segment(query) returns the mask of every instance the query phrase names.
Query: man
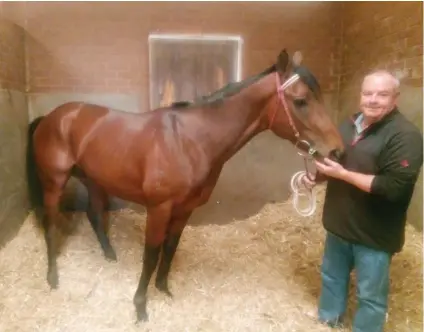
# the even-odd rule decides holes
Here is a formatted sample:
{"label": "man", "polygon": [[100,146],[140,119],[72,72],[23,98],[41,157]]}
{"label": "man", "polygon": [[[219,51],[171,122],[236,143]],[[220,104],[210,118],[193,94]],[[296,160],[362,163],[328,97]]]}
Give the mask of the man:
{"label": "man", "polygon": [[350,274],[352,269],[356,270],[358,304],[353,323],[353,332],[378,332],[383,331],[387,311],[389,288],[389,270],[392,256],[403,249],[406,214],[423,161],[423,140],[422,133],[400,113],[396,105],[399,93],[399,81],[387,71],[376,71],[364,77],[360,98],[360,112],[356,113],[352,119],[341,124],[340,129],[347,149],[340,164],[325,158],[323,162],[316,161],[318,175],[315,182],[305,181],[306,186],[313,186],[318,182],[328,180],[323,213],[323,225],[327,233],[321,270],[322,286],[318,310],[319,320],[333,327],[341,323],[346,309]]}

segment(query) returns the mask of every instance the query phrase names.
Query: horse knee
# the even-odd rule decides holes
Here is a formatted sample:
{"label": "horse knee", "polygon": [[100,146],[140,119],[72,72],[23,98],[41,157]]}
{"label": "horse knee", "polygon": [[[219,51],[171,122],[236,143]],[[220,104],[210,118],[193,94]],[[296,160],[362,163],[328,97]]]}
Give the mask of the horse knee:
{"label": "horse knee", "polygon": [[147,233],[146,238],[146,244],[150,246],[151,247],[161,247],[165,240],[166,231],[165,229],[163,230],[159,230],[155,232],[151,232]]}

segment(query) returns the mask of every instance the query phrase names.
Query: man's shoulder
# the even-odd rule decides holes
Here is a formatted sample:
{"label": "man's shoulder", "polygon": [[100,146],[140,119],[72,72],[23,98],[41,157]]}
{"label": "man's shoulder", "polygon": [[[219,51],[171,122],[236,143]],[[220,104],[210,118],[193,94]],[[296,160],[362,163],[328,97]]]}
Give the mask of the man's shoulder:
{"label": "man's shoulder", "polygon": [[403,114],[398,111],[393,119],[388,125],[388,130],[387,130],[384,149],[390,151],[407,151],[419,159],[422,159],[424,142],[423,135],[420,129],[410,120]]}
{"label": "man's shoulder", "polygon": [[390,124],[389,128],[393,136],[405,137],[403,136],[413,137],[417,139],[422,140],[422,133],[419,127],[404,115],[401,111],[397,111]]}

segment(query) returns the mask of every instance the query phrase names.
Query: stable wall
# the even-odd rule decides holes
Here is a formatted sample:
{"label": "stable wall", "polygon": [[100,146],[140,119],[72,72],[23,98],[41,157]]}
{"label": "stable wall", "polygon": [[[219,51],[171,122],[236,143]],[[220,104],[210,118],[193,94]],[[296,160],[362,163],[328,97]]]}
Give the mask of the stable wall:
{"label": "stable wall", "polygon": [[[339,121],[353,113],[358,111],[358,104],[361,80],[367,71],[378,68],[387,68],[396,72],[401,78],[401,92],[399,102],[400,111],[404,114],[422,130],[423,116],[423,33],[423,2],[351,2],[343,4],[343,8],[341,13],[343,33],[342,44],[342,71],[340,79],[339,116]],[[422,229],[423,216],[422,212],[423,190],[423,179],[421,173],[408,214],[409,222],[418,228]]]}
{"label": "stable wall", "polygon": [[339,63],[338,44],[340,38],[333,31],[339,32],[337,10],[339,5],[335,3],[183,3],[142,2],[121,4],[115,3],[27,3],[29,103],[32,116],[46,113],[53,107],[67,100],[79,99],[92,101],[133,112],[147,111],[149,103],[148,33],[185,33],[232,34],[241,35],[244,40],[242,78],[258,73],[273,63],[282,48],[287,48],[291,54],[298,49],[303,52],[305,61],[321,82],[329,103],[336,102]]}
{"label": "stable wall", "polygon": [[28,122],[28,111],[25,93],[25,67],[24,44],[24,32],[22,28],[4,18],[8,10],[3,3],[0,3],[0,248],[15,235],[25,218],[27,213],[26,197],[25,164],[26,130]]}

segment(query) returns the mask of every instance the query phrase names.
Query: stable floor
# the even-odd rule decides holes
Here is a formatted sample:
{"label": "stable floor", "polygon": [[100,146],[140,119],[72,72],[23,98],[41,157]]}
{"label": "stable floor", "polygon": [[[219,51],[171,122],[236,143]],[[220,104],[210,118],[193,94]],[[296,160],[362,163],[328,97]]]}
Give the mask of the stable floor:
{"label": "stable floor", "polygon": [[[72,235],[64,239],[58,263],[60,278],[59,290],[51,292],[46,282],[46,254],[43,236],[30,216],[16,237],[0,253],[0,332],[63,332],[88,331],[92,332],[171,331],[256,331],[331,331],[316,322],[316,303],[320,288],[319,269],[323,246],[324,235],[320,222],[322,188],[318,198],[318,211],[313,218],[301,218],[294,213],[290,202],[266,204],[256,213],[245,219],[235,219],[227,224],[191,225],[185,230],[170,273],[170,288],[174,295],[172,300],[156,290],[153,285],[149,288],[148,303],[149,322],[136,326],[132,300],[141,272],[145,222],[144,212],[129,210],[115,211],[111,217],[111,237],[118,256],[118,263],[110,263],[104,259],[94,234],[84,214],[76,213],[70,217],[77,227]],[[400,332],[422,331],[422,235],[408,227],[405,251],[394,258],[392,269],[392,287],[387,331]],[[223,209],[217,202],[211,202],[204,208],[210,211]],[[349,308],[349,321],[355,305],[353,286]]]}

